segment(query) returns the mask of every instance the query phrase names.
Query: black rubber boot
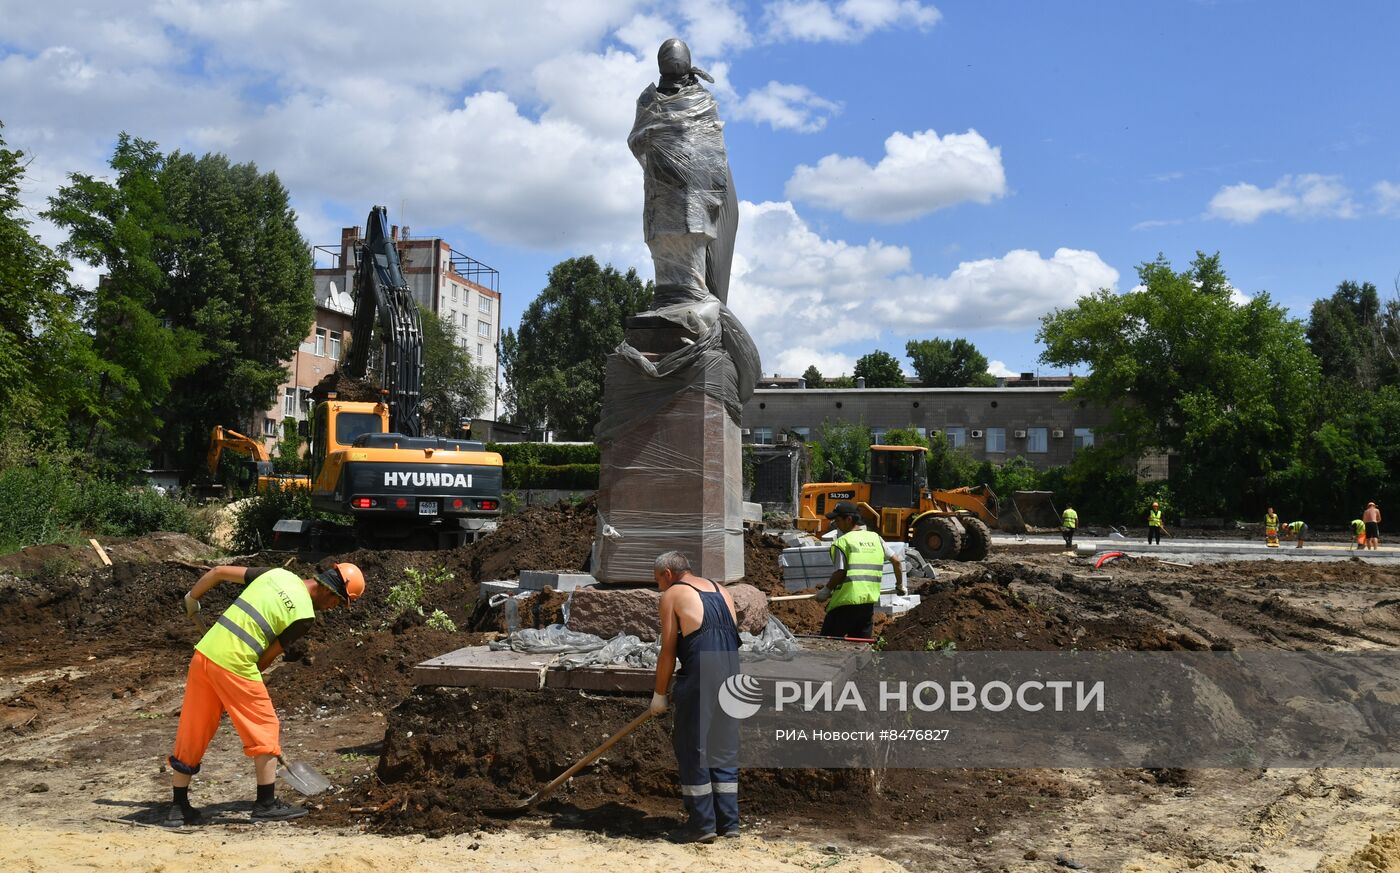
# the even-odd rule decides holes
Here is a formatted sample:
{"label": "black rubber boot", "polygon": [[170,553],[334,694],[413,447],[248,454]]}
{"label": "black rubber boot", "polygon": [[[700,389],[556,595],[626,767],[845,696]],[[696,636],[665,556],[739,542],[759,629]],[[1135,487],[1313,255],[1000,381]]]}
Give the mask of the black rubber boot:
{"label": "black rubber boot", "polygon": [[289,804],[279,799],[275,798],[269,802],[259,801],[254,804],[251,817],[254,821],[286,821],[302,817],[308,814],[308,810],[303,807]]}
{"label": "black rubber boot", "polygon": [[692,843],[700,843],[705,844],[712,843],[716,838],[716,833],[712,831],[707,831],[688,825],[669,832],[668,840],[673,843],[685,844]]}
{"label": "black rubber boot", "polygon": [[168,808],[166,816],[161,825],[168,827],[180,827],[204,824],[204,816],[200,810],[187,804],[182,804],[171,803]]}

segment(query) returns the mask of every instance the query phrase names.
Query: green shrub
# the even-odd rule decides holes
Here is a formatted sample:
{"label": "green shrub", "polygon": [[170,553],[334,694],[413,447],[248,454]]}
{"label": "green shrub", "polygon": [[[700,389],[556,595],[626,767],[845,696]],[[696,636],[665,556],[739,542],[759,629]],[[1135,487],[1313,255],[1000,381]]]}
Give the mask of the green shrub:
{"label": "green shrub", "polygon": [[[402,581],[391,586],[386,598],[386,604],[390,610],[390,620],[410,611],[415,611],[421,615],[423,611],[421,604],[428,587],[440,587],[454,578],[454,574],[441,567],[426,571],[420,571],[412,567],[404,569],[405,577]],[[440,615],[450,623],[450,619],[439,610],[434,613],[435,618]]]}
{"label": "green shrub", "polygon": [[555,465],[507,463],[504,468],[504,489],[540,489],[585,490],[596,489],[599,483],[600,467],[599,463],[579,463]]}
{"label": "green shrub", "polygon": [[302,519],[335,518],[318,512],[312,507],[309,490],[303,488],[278,488],[246,499],[238,504],[233,516],[232,548],[239,553],[258,552],[270,546],[273,540],[274,526],[280,519]]}
{"label": "green shrub", "polygon": [[74,538],[77,532],[72,520],[72,508],[78,497],[79,487],[67,470],[46,464],[33,467],[16,467],[0,471],[0,551],[10,551],[34,544],[53,542]]}
{"label": "green shrub", "polygon": [[600,450],[596,444],[588,443],[569,444],[524,442],[526,443],[490,443],[486,445],[487,450],[499,453],[506,464],[555,466],[599,464],[600,460]]}
{"label": "green shrub", "polygon": [[426,624],[429,628],[435,630],[455,633],[458,629],[454,621],[444,612],[440,609],[436,609],[427,619]]}

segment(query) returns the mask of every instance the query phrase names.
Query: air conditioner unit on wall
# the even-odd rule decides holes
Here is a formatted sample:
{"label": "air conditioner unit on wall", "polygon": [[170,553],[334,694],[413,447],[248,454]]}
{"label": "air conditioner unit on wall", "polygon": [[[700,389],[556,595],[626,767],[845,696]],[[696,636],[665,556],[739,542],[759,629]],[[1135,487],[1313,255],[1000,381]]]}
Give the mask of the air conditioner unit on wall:
{"label": "air conditioner unit on wall", "polygon": [[971,438],[976,439],[983,438],[984,434],[982,430],[971,430]]}
{"label": "air conditioner unit on wall", "polygon": [[1063,438],[1065,434],[1063,429],[1055,429],[1051,432],[1054,438]]}
{"label": "air conditioner unit on wall", "polygon": [[1019,429],[1014,431],[1014,436],[1018,439],[1022,439],[1026,438],[1027,434],[1026,430]]}

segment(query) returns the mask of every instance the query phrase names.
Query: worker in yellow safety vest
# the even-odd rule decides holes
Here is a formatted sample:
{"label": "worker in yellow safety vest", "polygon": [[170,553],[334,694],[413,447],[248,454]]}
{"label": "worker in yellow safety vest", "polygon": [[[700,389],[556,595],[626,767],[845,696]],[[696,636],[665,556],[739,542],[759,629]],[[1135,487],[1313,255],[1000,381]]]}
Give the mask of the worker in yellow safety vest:
{"label": "worker in yellow safety vest", "polygon": [[1352,528],[1357,550],[1366,548],[1366,524],[1364,520],[1360,519],[1355,519],[1350,522]]}
{"label": "worker in yellow safety vest", "polygon": [[1269,507],[1264,520],[1265,526],[1266,542],[1266,546],[1271,547],[1278,547],[1279,543],[1279,518],[1272,506]]}
{"label": "worker in yellow safety vest", "polygon": [[1296,540],[1296,548],[1302,549],[1306,534],[1308,528],[1305,522],[1299,521],[1295,521],[1283,525]]}
{"label": "worker in yellow safety vest", "polygon": [[1078,518],[1077,511],[1073,509],[1072,504],[1066,504],[1066,507],[1062,513],[1062,526],[1061,531],[1065,541],[1065,545],[1066,549],[1073,549],[1073,537],[1078,524]]}
{"label": "worker in yellow safety vest", "polygon": [[861,520],[859,509],[851,502],[839,502],[827,516],[840,533],[829,549],[835,569],[827,583],[817,594],[817,599],[826,602],[826,613],[820,633],[824,636],[869,639],[873,638],[873,616],[875,605],[879,602],[884,563],[889,559],[895,576],[897,594],[907,594],[901,558],[878,533],[860,528]]}
{"label": "worker in yellow safety vest", "polygon": [[1148,544],[1156,543],[1160,544],[1163,527],[1162,514],[1159,503],[1155,500],[1151,505],[1148,515]]}

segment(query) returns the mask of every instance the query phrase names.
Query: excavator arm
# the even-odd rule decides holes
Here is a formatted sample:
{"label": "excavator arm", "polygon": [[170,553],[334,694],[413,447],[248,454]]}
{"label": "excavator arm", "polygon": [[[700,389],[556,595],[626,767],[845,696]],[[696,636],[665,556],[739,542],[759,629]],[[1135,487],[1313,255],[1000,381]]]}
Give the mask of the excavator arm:
{"label": "excavator arm", "polygon": [[270,457],[261,443],[241,433],[216,425],[212,430],[207,457],[208,472],[211,477],[217,477],[220,459],[223,451],[229,451],[246,456],[253,462],[259,475],[270,475],[272,470]]}
{"label": "excavator arm", "polygon": [[342,370],[352,378],[363,379],[368,368],[371,336],[377,321],[381,346],[381,378],[387,396],[390,431],[413,437],[421,436],[421,385],[423,366],[423,338],[417,304],[402,272],[395,242],[390,236],[386,207],[374,206],[369,214],[365,239],[360,248],[353,289],[355,308],[352,318],[352,339]]}

